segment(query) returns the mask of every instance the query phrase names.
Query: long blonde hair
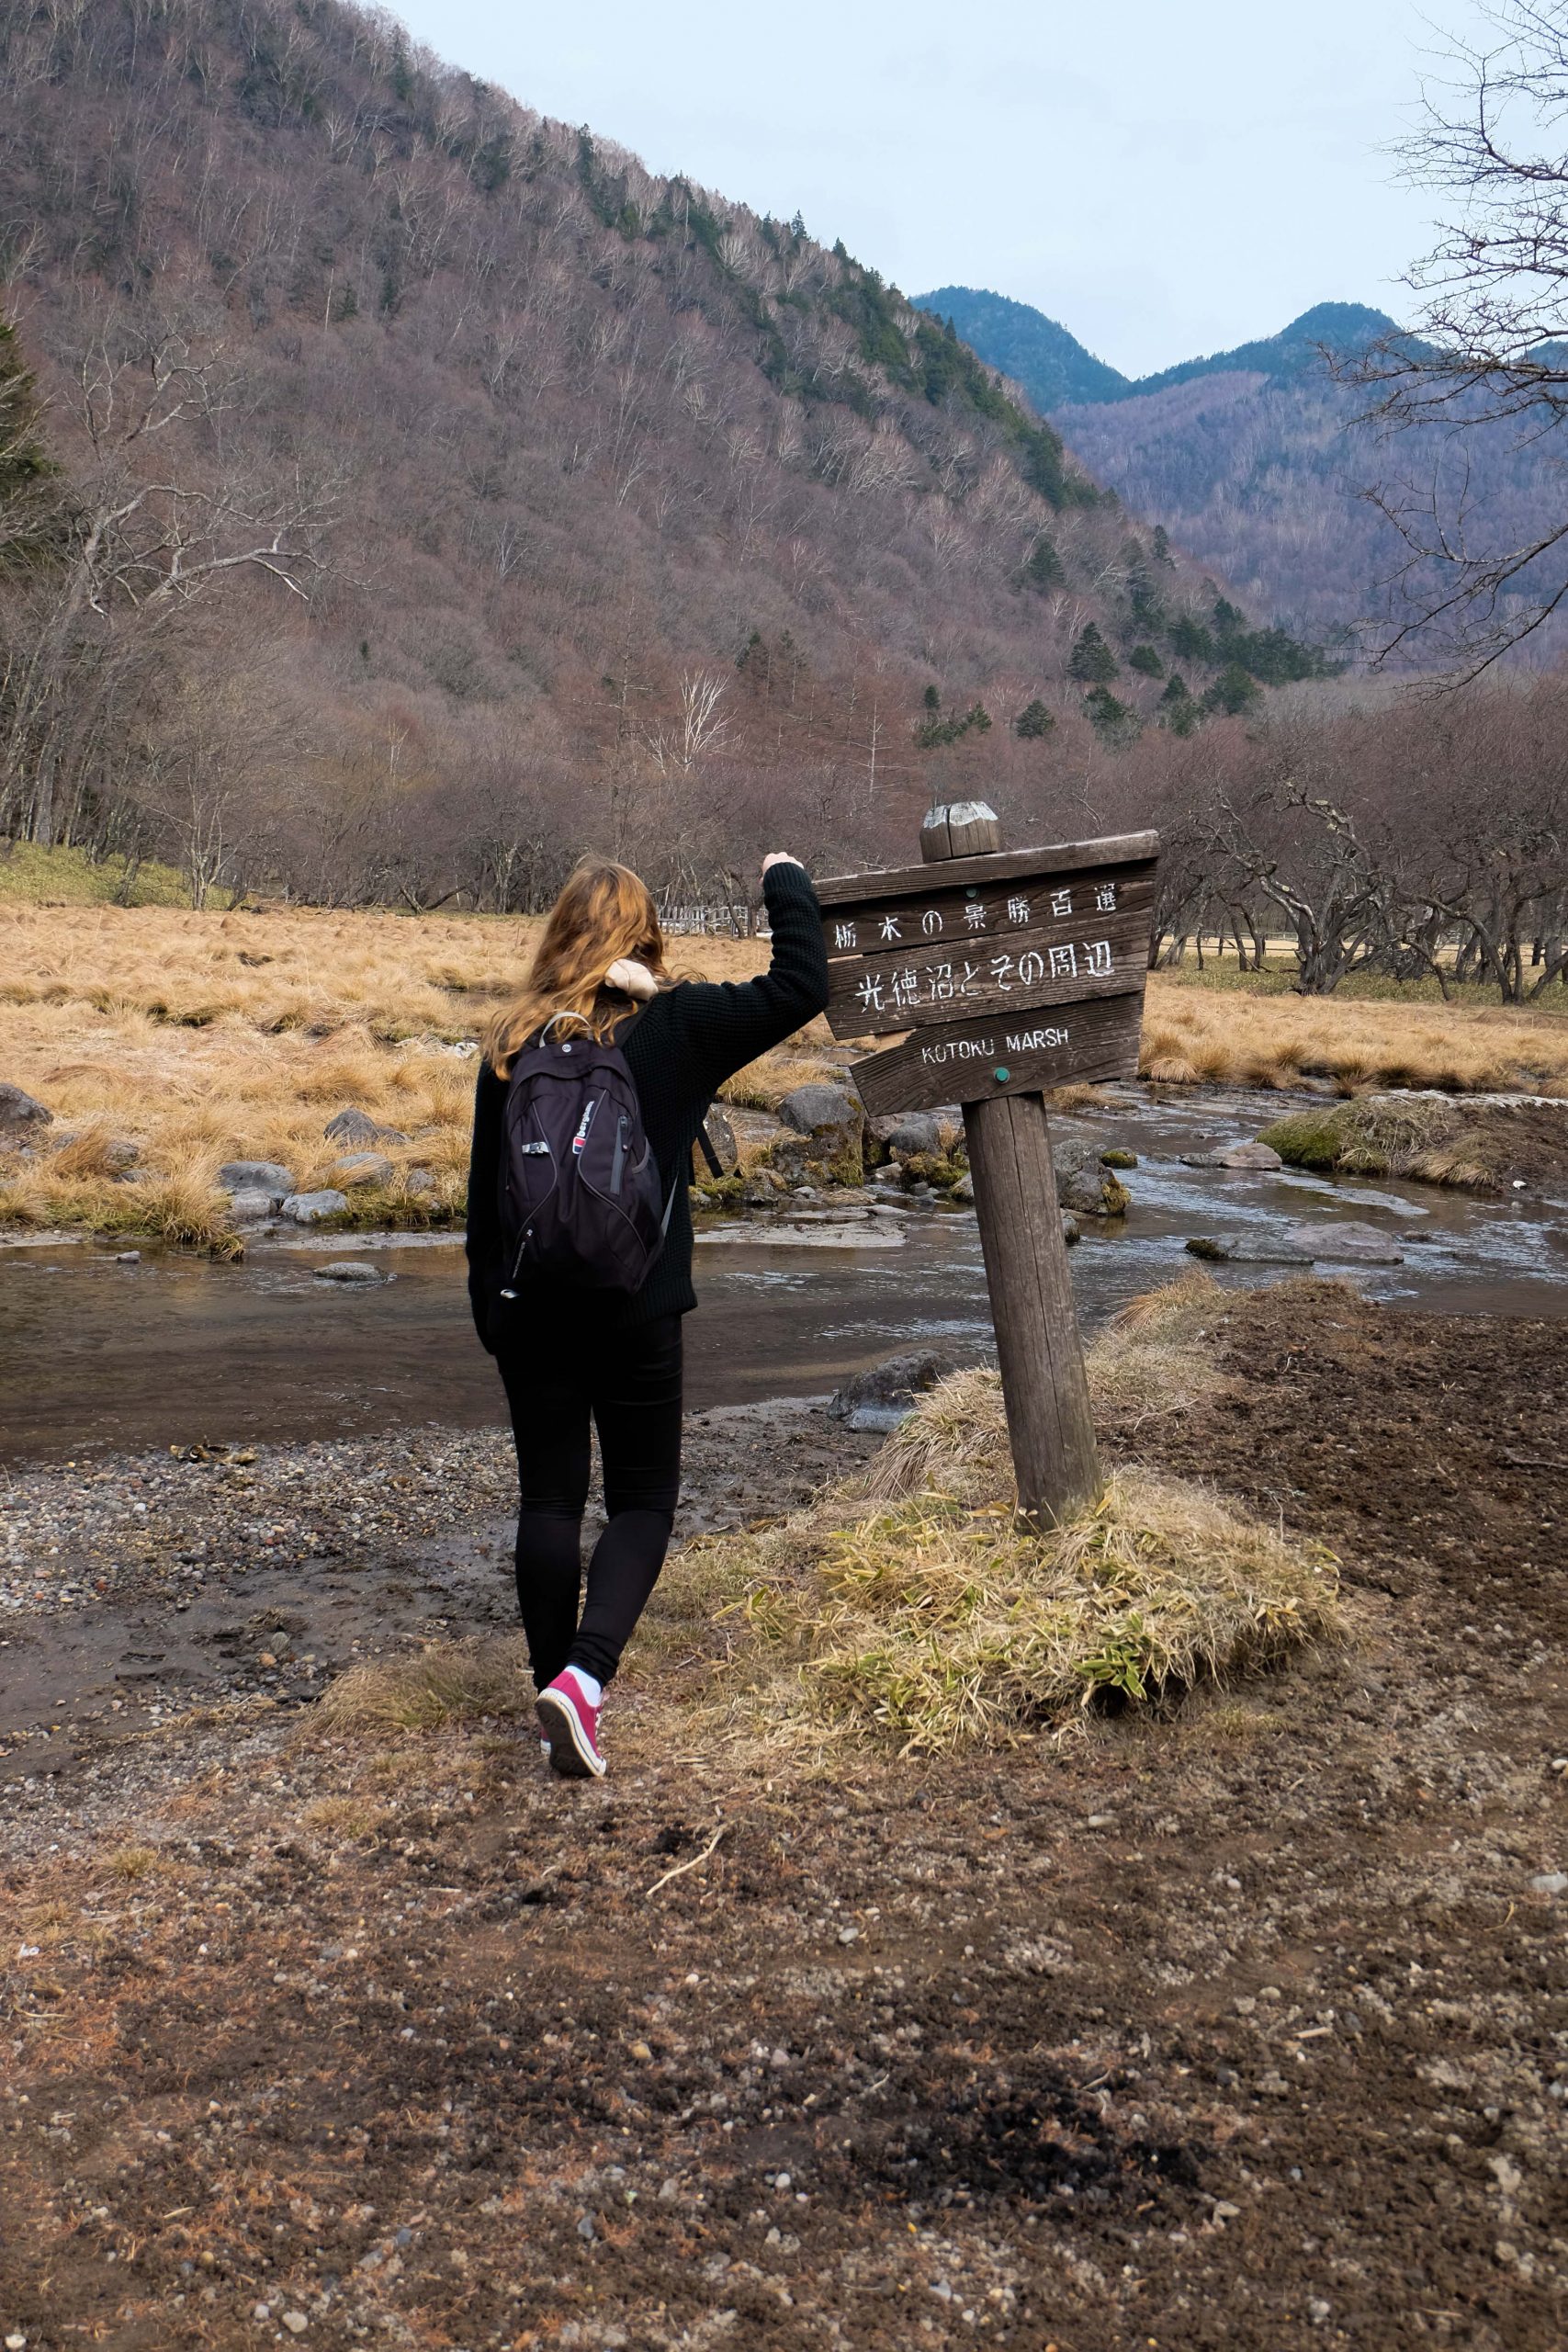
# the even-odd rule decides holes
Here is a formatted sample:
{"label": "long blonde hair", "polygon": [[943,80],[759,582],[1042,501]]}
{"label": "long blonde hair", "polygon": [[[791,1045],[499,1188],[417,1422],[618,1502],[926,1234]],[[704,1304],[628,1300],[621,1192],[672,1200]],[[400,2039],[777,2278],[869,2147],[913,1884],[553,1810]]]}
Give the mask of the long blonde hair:
{"label": "long blonde hair", "polygon": [[568,879],[547,918],[521,997],[493,1020],[485,1038],[485,1052],[493,1069],[504,1079],[526,1040],[557,1015],[573,1014],[594,1038],[602,1040],[626,1012],[626,998],[604,993],[605,975],[623,957],[643,964],[658,980],[668,981],[662,933],[653,897],[640,878],[626,867],[600,858],[584,857]]}

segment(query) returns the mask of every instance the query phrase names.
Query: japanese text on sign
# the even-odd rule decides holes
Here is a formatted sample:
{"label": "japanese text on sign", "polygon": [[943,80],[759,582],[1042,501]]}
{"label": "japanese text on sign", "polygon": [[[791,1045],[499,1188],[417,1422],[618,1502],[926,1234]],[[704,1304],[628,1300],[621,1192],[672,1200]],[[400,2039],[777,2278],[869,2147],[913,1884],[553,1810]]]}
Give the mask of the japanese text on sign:
{"label": "japanese text on sign", "polygon": [[1029,950],[1016,957],[1005,951],[979,963],[966,957],[886,970],[869,970],[857,984],[854,999],[863,1011],[882,1012],[964,1001],[983,991],[1011,992],[1014,989],[1032,989],[1046,982],[1111,975],[1116,967],[1111,941],[1102,939]]}
{"label": "japanese text on sign", "polygon": [[1116,912],[1118,885],[1113,881],[1099,881],[1092,884],[1059,887],[1043,893],[1014,892],[989,899],[976,895],[957,909],[935,907],[858,915],[835,920],[832,926],[833,949],[839,953],[864,953],[946,937],[973,938],[1003,932],[1027,930],[1042,923]]}

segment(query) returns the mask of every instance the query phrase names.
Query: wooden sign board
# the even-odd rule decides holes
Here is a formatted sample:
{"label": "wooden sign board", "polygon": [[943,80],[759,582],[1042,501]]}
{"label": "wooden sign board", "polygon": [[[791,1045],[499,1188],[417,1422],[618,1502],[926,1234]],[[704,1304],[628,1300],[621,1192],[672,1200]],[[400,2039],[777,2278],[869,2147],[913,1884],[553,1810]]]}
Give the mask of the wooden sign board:
{"label": "wooden sign board", "polygon": [[829,962],[829,1023],[839,1037],[908,1033],[903,1043],[858,1065],[852,1075],[868,1112],[885,1114],[1135,1075],[1153,909],[1156,835],[1143,833],[1025,851],[968,855],[919,867],[827,879],[817,884]]}

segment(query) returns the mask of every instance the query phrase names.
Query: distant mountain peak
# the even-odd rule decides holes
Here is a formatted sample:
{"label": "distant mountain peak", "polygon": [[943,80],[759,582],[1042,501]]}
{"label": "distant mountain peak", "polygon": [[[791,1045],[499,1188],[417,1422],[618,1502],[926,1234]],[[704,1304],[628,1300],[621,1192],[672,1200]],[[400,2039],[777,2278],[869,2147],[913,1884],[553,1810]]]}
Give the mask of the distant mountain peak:
{"label": "distant mountain peak", "polygon": [[1396,322],[1383,312],[1360,304],[1327,301],[1313,306],[1272,336],[1257,339],[1228,350],[1190,360],[1125,384],[1125,390],[1099,396],[1117,400],[1139,397],[1201,376],[1216,373],[1258,372],[1275,381],[1291,381],[1324,367],[1323,353],[1350,356],[1396,329]]}
{"label": "distant mountain peak", "polygon": [[1132,389],[1128,379],[1090,353],[1067,329],[1028,304],[988,289],[947,286],[913,298],[916,307],[953,322],[958,334],[983,358],[1022,386],[1035,407],[1043,413],[1053,407],[1119,399]]}

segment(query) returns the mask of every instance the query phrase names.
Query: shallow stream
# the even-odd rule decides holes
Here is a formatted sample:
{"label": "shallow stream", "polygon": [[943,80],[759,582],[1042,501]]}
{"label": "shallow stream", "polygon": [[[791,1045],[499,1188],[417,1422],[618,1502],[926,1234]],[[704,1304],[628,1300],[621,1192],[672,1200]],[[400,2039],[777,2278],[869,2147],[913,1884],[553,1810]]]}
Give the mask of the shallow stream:
{"label": "shallow stream", "polygon": [[[0,1243],[0,1461],[58,1458],[91,1450],[331,1437],[414,1421],[476,1427],[502,1418],[495,1374],[473,1340],[457,1238],[341,1235],[257,1242],[237,1266],[151,1248],[127,1264],[108,1246],[59,1238]],[[1261,1241],[1292,1224],[1356,1220],[1384,1229],[1404,1251],[1398,1265],[1336,1269],[1327,1240],[1318,1272],[1348,1272],[1371,1297],[1442,1312],[1568,1313],[1568,1198],[1491,1197],[1424,1184],[1191,1169],[1179,1157],[1253,1136],[1285,1107],[1280,1097],[1204,1091],[1159,1100],[1129,1086],[1103,1114],[1063,1126],[1138,1152],[1128,1216],[1108,1223],[1089,1216],[1071,1261],[1081,1320],[1090,1329],[1128,1298],[1190,1268],[1189,1237]],[[783,1230],[762,1219],[699,1243],[696,1275],[703,1309],[688,1322],[689,1395],[694,1408],[819,1392],[897,1349],[930,1339],[981,1353],[991,1335],[975,1216],[941,1209],[822,1222],[827,1201]],[[385,1285],[355,1289],[317,1280],[316,1265],[348,1259],[371,1261],[397,1276]],[[1218,1265],[1222,1283],[1280,1280],[1286,1266]]]}

